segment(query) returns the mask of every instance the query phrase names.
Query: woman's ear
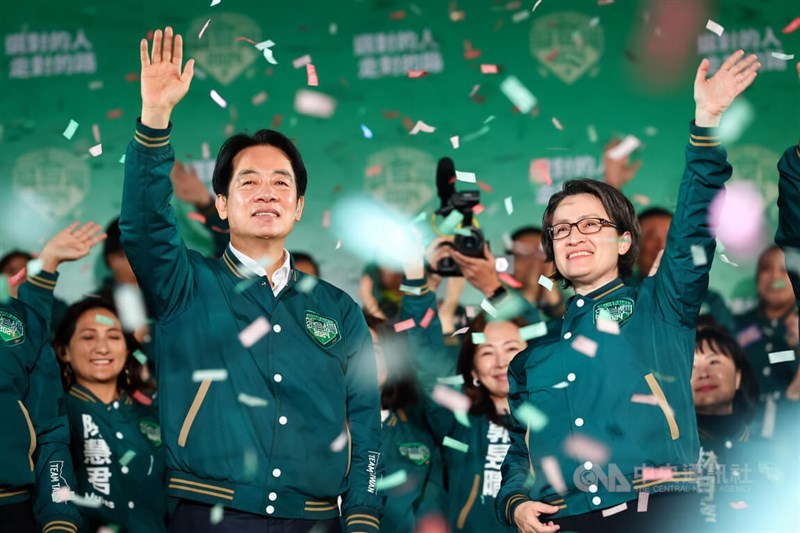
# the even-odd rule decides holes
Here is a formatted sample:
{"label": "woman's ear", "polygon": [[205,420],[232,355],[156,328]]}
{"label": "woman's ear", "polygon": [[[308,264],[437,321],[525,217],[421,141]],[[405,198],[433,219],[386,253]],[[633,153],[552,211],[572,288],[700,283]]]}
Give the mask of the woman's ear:
{"label": "woman's ear", "polygon": [[631,241],[632,237],[630,232],[626,230],[620,237],[618,241],[618,251],[619,255],[624,255],[630,250],[631,246]]}

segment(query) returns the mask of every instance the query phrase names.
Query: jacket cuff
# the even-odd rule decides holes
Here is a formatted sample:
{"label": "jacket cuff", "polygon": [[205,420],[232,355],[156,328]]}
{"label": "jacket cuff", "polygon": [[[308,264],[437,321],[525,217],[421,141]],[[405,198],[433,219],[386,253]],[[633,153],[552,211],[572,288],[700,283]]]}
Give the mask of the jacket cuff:
{"label": "jacket cuff", "polygon": [[512,495],[508,500],[506,504],[506,508],[505,517],[508,524],[513,526],[515,523],[514,518],[514,514],[517,507],[523,503],[527,502],[532,501],[527,495],[518,493]]}
{"label": "jacket cuff", "polygon": [[55,288],[59,276],[59,272],[51,273],[45,271],[41,271],[34,275],[28,275],[27,281],[38,288],[53,292]]}
{"label": "jacket cuff", "polygon": [[402,282],[400,289],[405,294],[417,295],[418,296],[430,291],[427,278],[425,278],[410,280],[404,276]]}
{"label": "jacket cuff", "polygon": [[170,141],[170,135],[172,127],[171,121],[166,129],[157,129],[148,127],[141,123],[141,116],[136,120],[136,128],[134,136],[135,145],[148,151],[162,152],[168,149]]}
{"label": "jacket cuff", "polygon": [[344,517],[345,526],[344,531],[346,533],[360,532],[373,533],[378,533],[380,529],[380,523],[379,514],[376,509],[370,508],[362,507],[353,509]]}
{"label": "jacket cuff", "polygon": [[707,128],[697,126],[693,119],[690,124],[690,133],[689,144],[695,147],[706,148],[712,148],[721,146],[722,143],[718,128]]}
{"label": "jacket cuff", "polygon": [[54,520],[47,523],[42,526],[42,533],[53,533],[57,532],[76,533],[78,532],[78,528],[76,524],[70,521],[64,520]]}

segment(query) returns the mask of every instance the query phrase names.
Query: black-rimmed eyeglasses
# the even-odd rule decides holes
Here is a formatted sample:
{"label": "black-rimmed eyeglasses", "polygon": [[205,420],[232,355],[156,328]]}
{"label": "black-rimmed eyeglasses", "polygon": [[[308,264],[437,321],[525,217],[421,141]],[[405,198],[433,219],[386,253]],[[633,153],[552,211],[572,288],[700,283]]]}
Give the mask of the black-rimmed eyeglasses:
{"label": "black-rimmed eyeglasses", "polygon": [[561,223],[553,225],[547,228],[550,235],[553,240],[558,240],[566,238],[570,235],[573,227],[577,227],[579,232],[586,235],[593,234],[600,232],[603,227],[610,227],[617,228],[618,226],[610,221],[600,218],[584,218],[574,223]]}

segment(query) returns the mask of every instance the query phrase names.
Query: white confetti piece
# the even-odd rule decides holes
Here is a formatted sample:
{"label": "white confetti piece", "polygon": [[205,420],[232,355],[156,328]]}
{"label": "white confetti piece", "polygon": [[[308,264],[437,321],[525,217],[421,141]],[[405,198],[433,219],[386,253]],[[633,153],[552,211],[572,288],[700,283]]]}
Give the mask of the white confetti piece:
{"label": "white confetti piece", "polygon": [[465,326],[467,327],[463,327],[457,330],[450,335],[451,337],[464,334],[465,333],[469,330],[469,326]]}
{"label": "white confetti piece", "polygon": [[439,377],[437,377],[437,383],[448,385],[464,385],[464,379],[463,375],[459,375]]}
{"label": "white confetti piece", "polygon": [[607,517],[627,510],[627,502],[623,502],[623,503],[613,507],[602,510],[602,516]]}
{"label": "white confetti piece", "polygon": [[712,32],[719,36],[721,36],[724,31],[724,29],[722,26],[710,19],[709,18],[706,25],[706,29],[707,29]]}
{"label": "white confetti piece", "polygon": [[318,86],[319,82],[317,73],[316,69],[314,65],[310,63],[306,64],[307,78],[307,84],[310,86]]}
{"label": "white confetti piece", "polygon": [[459,147],[459,137],[457,136],[452,136],[451,138],[450,136],[450,141],[453,148],[454,149],[458,149]]}
{"label": "white confetti piece", "polygon": [[523,341],[526,341],[540,337],[541,337],[547,334],[547,328],[546,323],[540,321],[539,323],[527,325],[519,329],[520,337]]}
{"label": "white confetti piece", "polygon": [[361,129],[363,134],[366,139],[371,139],[373,138],[373,134],[371,130],[365,125],[361,123]]}
{"label": "white confetti piece", "polygon": [[218,381],[223,381],[227,380],[228,376],[227,370],[223,368],[224,369],[211,369],[197,370],[193,372],[192,377],[192,382],[200,382],[205,380]]}
{"label": "white confetti piece", "polygon": [[437,384],[433,389],[431,397],[433,401],[453,412],[468,412],[471,406],[471,400],[465,395],[445,385]]}
{"label": "white confetti piece", "polygon": [[674,476],[674,470],[670,467],[650,467],[646,466],[642,468],[642,481],[668,480],[672,480]]}
{"label": "white confetti piece", "polygon": [[504,199],[504,203],[507,214],[510,215],[513,213],[513,206],[512,197],[507,197]]}
{"label": "white confetti piece", "polygon": [[400,291],[407,294],[415,295],[417,296],[421,294],[421,292],[422,288],[420,287],[410,286],[402,284],[401,284],[399,288]]}
{"label": "white confetti piece", "polygon": [[533,432],[540,432],[549,422],[547,415],[534,406],[528,403],[523,403],[520,407],[515,410],[514,414],[517,419],[524,424],[529,425]]}
{"label": "white confetti piece", "polygon": [[649,493],[642,491],[638,493],[637,512],[647,512],[649,500]]}
{"label": "white confetti piece", "polygon": [[125,283],[117,283],[113,291],[113,298],[117,308],[121,325],[125,331],[133,332],[148,324],[147,312],[142,293],[137,286]]}
{"label": "white confetti piece", "polygon": [[198,35],[198,39],[202,39],[203,36],[210,23],[211,19],[208,19],[207,21],[202,28]]}
{"label": "white confetti piece", "polygon": [[441,224],[439,228],[440,232],[446,235],[452,234],[455,228],[463,221],[464,215],[458,211],[454,210],[447,216]]}
{"label": "white confetti piece", "polygon": [[580,434],[573,434],[564,441],[564,451],[566,455],[580,461],[589,461],[600,464],[607,462],[610,456],[610,451],[607,446],[595,440]]}
{"label": "white confetti piece", "polygon": [[331,23],[329,26],[329,34],[332,35],[336,35],[338,31],[338,25],[335,23]]}
{"label": "white confetti piece", "polygon": [[[220,504],[216,504],[211,508],[209,520],[211,524],[214,525],[219,524],[223,520],[224,514],[224,507]],[[214,0],[218,2],[221,0]]]}
{"label": "white confetti piece", "polygon": [[335,250],[336,250],[340,249],[342,244],[342,240],[340,238],[335,245]]}
{"label": "white confetti piece", "polygon": [[521,113],[528,113],[537,105],[537,98],[514,76],[509,76],[501,83],[500,88],[503,93]]}
{"label": "white confetti piece", "polygon": [[306,55],[300,57],[293,60],[293,66],[296,70],[303,67],[310,63],[311,63],[312,60],[310,55],[306,54]]}
{"label": "white confetti piece", "polygon": [[552,280],[546,276],[542,275],[541,274],[538,280],[538,284],[542,286],[548,290],[548,291],[552,291],[553,287],[554,284]]}
{"label": "white confetti piece", "polygon": [[325,94],[305,89],[299,89],[295,95],[294,108],[298,113],[319,118],[330,118],[333,114],[336,108],[336,100]]}
{"label": "white confetti piece", "polygon": [[32,277],[42,272],[44,264],[42,260],[38,258],[29,260],[26,264],[26,272],[25,276]]}
{"label": "white confetti piece", "polygon": [[569,385],[569,383],[565,381],[562,381],[552,386],[552,388],[558,389],[562,389],[568,387]]}
{"label": "white confetti piece", "polygon": [[588,26],[592,28],[595,27],[599,24],[600,20],[600,18],[598,17],[593,17],[590,21]]}
{"label": "white confetti piece", "polygon": [[537,1],[533,7],[531,11],[532,12],[534,12],[539,5],[541,4],[542,0],[537,0]]}
{"label": "white confetti piece", "polygon": [[565,493],[567,489],[557,458],[553,456],[545,456],[541,458],[541,466],[546,478],[551,486],[558,492],[561,494]]}
{"label": "white confetti piece", "polygon": [[302,293],[307,294],[311,292],[317,284],[317,279],[312,276],[306,275],[294,286],[298,291]]}
{"label": "white confetti piece", "polygon": [[127,466],[133,459],[136,455],[136,452],[132,450],[127,450],[119,460],[119,464],[123,466]]}
{"label": "white confetti piece", "polygon": [[92,127],[93,136],[95,141],[95,143],[100,144],[101,140],[100,129],[98,124],[93,124]]}
{"label": "white confetti piece", "polygon": [[773,437],[775,428],[777,411],[777,404],[775,400],[772,396],[768,396],[766,400],[763,419],[761,437],[766,439],[770,439]]}
{"label": "white confetti piece", "polygon": [[496,272],[507,272],[510,267],[510,263],[506,257],[497,257],[495,260],[495,268]]}
{"label": "white confetti piece", "polygon": [[734,267],[738,267],[739,265],[728,258],[726,254],[722,253],[721,253],[719,257],[722,262],[730,265]]}
{"label": "white confetti piece", "polygon": [[456,180],[467,183],[475,183],[477,182],[475,173],[470,172],[466,172],[456,171]]}
{"label": "white confetti piece", "polygon": [[469,95],[471,99],[476,94],[480,87],[480,84],[475,84],[477,85],[474,85]]}
{"label": "white confetti piece", "polygon": [[556,117],[552,117],[552,122],[555,128],[559,130],[559,131],[563,131],[564,129],[563,125],[560,122]]}
{"label": "white confetti piece", "polygon": [[265,407],[269,404],[267,400],[259,397],[249,395],[245,393],[239,393],[237,400],[241,403],[246,405],[250,407]]}
{"label": "white confetti piece", "polygon": [[411,135],[417,135],[421,131],[425,133],[433,133],[436,129],[436,128],[427,124],[420,120],[418,120],[412,129],[409,133]]}
{"label": "white confetti piece", "polygon": [[771,55],[772,57],[777,59],[786,61],[793,60],[795,56],[794,54],[786,54],[778,52],[772,52]]}
{"label": "white confetti piece", "polygon": [[582,335],[578,335],[572,342],[571,347],[575,350],[589,357],[595,357],[597,350],[598,346],[597,342],[590,339]]}
{"label": "white confetti piece", "polygon": [[102,145],[103,144],[98,144],[89,148],[89,152],[92,156],[93,157],[97,157],[103,154]]}
{"label": "white confetti piece", "polygon": [[591,143],[596,143],[598,139],[598,135],[596,129],[593,125],[589,125],[588,127],[587,125],[587,135]]}
{"label": "white confetti piece", "polygon": [[444,446],[450,448],[463,453],[467,453],[469,449],[469,445],[445,435],[442,444]]}
{"label": "white confetti piece", "polygon": [[525,10],[515,13],[512,17],[512,22],[517,23],[521,22],[528,19],[530,16],[531,12],[529,12]]}
{"label": "white confetti piece", "polygon": [[691,245],[691,251],[693,263],[696,266],[702,266],[708,263],[706,252],[703,246],[697,245]]}
{"label": "white confetti piece", "polygon": [[346,431],[344,431],[338,435],[330,445],[330,449],[335,453],[341,452],[344,449],[348,442],[348,436]]}
{"label": "white confetti piece", "polygon": [[260,92],[253,96],[251,100],[252,105],[257,106],[261,104],[267,100],[268,96],[266,92],[264,91],[260,91]]}
{"label": "white confetti piece", "polygon": [[271,328],[270,324],[265,317],[262,316],[257,319],[240,332],[238,337],[241,343],[244,347],[249,348],[264,336],[270,332]]}
{"label": "white confetti piece", "polygon": [[132,354],[133,357],[137,360],[140,365],[146,365],[147,363],[147,357],[141,350],[137,349]]}
{"label": "white confetti piece", "polygon": [[64,130],[63,135],[66,139],[71,140],[79,125],[76,121],[72,120],[71,119],[66,129]]}
{"label": "white confetti piece", "polygon": [[613,160],[619,160],[628,156],[641,145],[641,141],[633,135],[627,135],[620,143],[607,151],[608,157]]}
{"label": "white confetti piece", "polygon": [[633,394],[630,401],[633,403],[637,403],[657,406],[660,403],[657,397],[653,395],[637,394]]}
{"label": "white confetti piece", "polygon": [[795,352],[792,350],[785,350],[787,351],[772,352],[768,354],[770,364],[775,364],[793,361],[795,360]]}
{"label": "white confetti piece", "polygon": [[408,479],[408,475],[406,470],[402,469],[382,477],[376,484],[376,490],[380,492],[400,486],[406,483]]}
{"label": "white confetti piece", "polygon": [[212,0],[210,7],[213,7],[220,4],[222,0]]}
{"label": "white confetti piece", "polygon": [[262,51],[264,57],[269,63],[275,65],[279,63],[274,59],[273,52],[270,47],[274,46],[275,44],[271,39],[255,44],[255,48]]}
{"label": "white confetti piece", "polygon": [[98,508],[103,505],[103,501],[100,497],[96,496],[82,496],[76,493],[69,491],[68,501],[72,502],[75,505],[80,507],[91,508]]}
{"label": "white confetti piece", "polygon": [[224,109],[225,108],[227,107],[227,102],[221,97],[217,91],[212,89],[210,92],[210,96],[214,102]]}
{"label": "white confetti piece", "polygon": [[598,317],[596,323],[596,329],[601,332],[609,334],[618,335],[620,334],[620,329],[619,324],[615,321],[604,318]]}

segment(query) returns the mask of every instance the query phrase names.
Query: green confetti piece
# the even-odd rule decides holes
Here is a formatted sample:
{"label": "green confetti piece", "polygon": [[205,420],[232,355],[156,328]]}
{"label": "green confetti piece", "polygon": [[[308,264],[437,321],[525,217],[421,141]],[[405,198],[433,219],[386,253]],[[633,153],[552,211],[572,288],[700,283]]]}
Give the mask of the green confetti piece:
{"label": "green confetti piece", "polygon": [[419,224],[417,223],[424,222],[427,218],[427,212],[423,211],[416,215],[412,221],[412,225]]}
{"label": "green confetti piece", "polygon": [[547,334],[547,325],[543,322],[539,322],[539,323],[527,325],[519,329],[520,338],[525,341],[541,337]]}
{"label": "green confetti piece", "polygon": [[251,407],[264,407],[268,405],[268,401],[262,398],[251,396],[247,394],[243,393],[239,393],[238,398],[237,398],[239,402]]}
{"label": "green confetti piece", "polygon": [[133,459],[136,455],[136,452],[132,450],[127,450],[119,460],[119,464],[123,466],[127,466]]}
{"label": "green confetti piece", "polygon": [[463,453],[467,453],[469,449],[469,445],[454,439],[448,436],[445,436],[442,443],[444,447],[448,447],[455,450]]}
{"label": "green confetti piece", "polygon": [[255,276],[243,280],[236,284],[235,289],[238,293],[242,293],[259,280],[259,278]]}
{"label": "green confetti piece", "polygon": [[692,258],[694,266],[705,266],[708,262],[705,250],[702,246],[696,245],[691,245],[690,249],[691,249]]}
{"label": "green confetti piece", "polygon": [[147,364],[147,357],[142,351],[137,349],[133,352],[132,356],[143,366]]}
{"label": "green confetti piece", "polygon": [[598,316],[597,319],[600,320],[610,321],[614,321],[611,314],[605,309],[600,308],[598,312]]}
{"label": "green confetti piece", "polygon": [[442,384],[453,385],[464,385],[464,380],[463,375],[459,374],[460,375],[447,376],[441,377],[437,377],[437,382]]}
{"label": "green confetti piece", "polygon": [[492,302],[494,309],[494,313],[491,317],[495,320],[512,320],[524,313],[528,304],[524,299],[514,292],[508,292],[497,301]]}
{"label": "green confetti piece", "polygon": [[445,235],[449,235],[453,233],[456,227],[463,221],[464,215],[457,210],[453,210],[444,220],[439,228],[440,232]]}
{"label": "green confetti piece", "polygon": [[69,124],[63,133],[63,135],[66,139],[71,140],[79,125],[76,121],[72,120],[70,120]]}
{"label": "green confetti piece", "polygon": [[95,322],[101,324],[109,326],[114,326],[114,320],[106,316],[100,314],[96,314],[95,317]]}
{"label": "green confetti piece", "polygon": [[486,343],[486,338],[484,333],[480,332],[472,332],[471,336],[472,342],[473,344],[477,345]]}
{"label": "green confetti piece", "polygon": [[397,487],[407,482],[408,476],[406,470],[399,470],[389,475],[382,477],[376,484],[377,491],[383,491]]}
{"label": "green confetti piece", "polygon": [[778,289],[785,288],[787,285],[785,281],[783,280],[777,280],[773,282],[772,287],[776,289]]}
{"label": "green confetti piece", "polygon": [[474,140],[486,134],[490,131],[490,126],[486,125],[479,130],[475,132],[466,135],[461,138],[461,143],[466,143]]}
{"label": "green confetti piece", "polygon": [[295,289],[302,293],[310,293],[314,288],[317,284],[317,279],[311,276],[305,276],[295,285]]}
{"label": "green confetti piece", "polygon": [[123,154],[120,159],[119,162],[120,164],[124,164],[126,159],[126,154]]}
{"label": "green confetti piece", "polygon": [[258,455],[251,447],[245,450],[243,457],[243,470],[245,479],[251,480],[255,478],[257,474],[258,468]]}
{"label": "green confetti piece", "polygon": [[540,410],[528,403],[523,403],[514,413],[515,417],[521,422],[529,425],[532,431],[537,432],[541,431],[548,423],[548,417]]}
{"label": "green confetti piece", "polygon": [[457,235],[459,235],[468,237],[473,233],[467,228],[456,228],[453,233]]}
{"label": "green confetti piece", "polygon": [[495,307],[488,299],[484,298],[480,305],[481,309],[483,310],[493,318],[496,318],[498,313]]}
{"label": "green confetti piece", "polygon": [[210,514],[210,523],[213,525],[219,524],[223,520],[224,514],[224,507],[220,504],[215,504],[212,508]]}
{"label": "green confetti piece", "polygon": [[462,425],[468,428],[472,426],[471,425],[468,416],[467,412],[459,411],[454,413],[454,418]]}
{"label": "green confetti piece", "polygon": [[537,105],[537,98],[514,76],[509,76],[501,83],[500,90],[523,114],[529,113]]}

